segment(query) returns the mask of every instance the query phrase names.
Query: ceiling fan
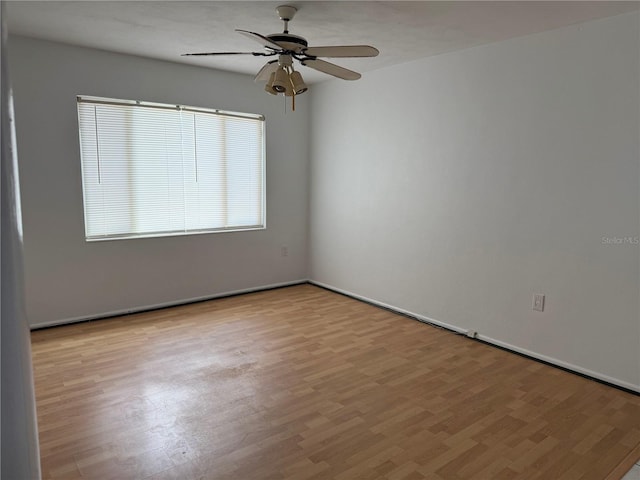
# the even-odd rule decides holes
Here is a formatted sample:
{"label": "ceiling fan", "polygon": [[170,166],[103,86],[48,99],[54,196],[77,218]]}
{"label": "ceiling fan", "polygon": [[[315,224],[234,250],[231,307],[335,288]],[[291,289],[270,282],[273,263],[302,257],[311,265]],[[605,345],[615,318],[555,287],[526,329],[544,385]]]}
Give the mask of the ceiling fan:
{"label": "ceiling fan", "polygon": [[294,70],[294,59],[302,65],[344,80],[356,80],[362,77],[359,73],[321,59],[317,57],[342,58],[365,57],[376,57],[379,52],[375,47],[364,45],[328,46],[309,47],[306,39],[300,36],[289,33],[288,25],[298,10],[294,6],[283,5],[276,8],[276,12],[284,23],[284,29],[282,33],[264,35],[254,32],[238,29],[236,31],[261,44],[265,50],[258,52],[222,52],[188,53],[182,56],[244,55],[248,55],[278,58],[269,61],[261,68],[255,77],[255,81],[266,81],[265,90],[269,93],[275,95],[282,93],[285,97],[294,97],[303,93],[308,90],[300,72]]}

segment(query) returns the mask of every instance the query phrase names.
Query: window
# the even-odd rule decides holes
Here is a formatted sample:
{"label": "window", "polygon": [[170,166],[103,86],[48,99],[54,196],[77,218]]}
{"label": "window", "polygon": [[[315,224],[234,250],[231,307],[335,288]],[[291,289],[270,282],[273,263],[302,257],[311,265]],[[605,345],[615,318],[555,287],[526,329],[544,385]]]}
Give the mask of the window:
{"label": "window", "polygon": [[174,235],[265,228],[264,182],[265,174],[264,120],[262,116],[180,106],[89,97],[77,97],[80,139],[86,240],[93,240]]}

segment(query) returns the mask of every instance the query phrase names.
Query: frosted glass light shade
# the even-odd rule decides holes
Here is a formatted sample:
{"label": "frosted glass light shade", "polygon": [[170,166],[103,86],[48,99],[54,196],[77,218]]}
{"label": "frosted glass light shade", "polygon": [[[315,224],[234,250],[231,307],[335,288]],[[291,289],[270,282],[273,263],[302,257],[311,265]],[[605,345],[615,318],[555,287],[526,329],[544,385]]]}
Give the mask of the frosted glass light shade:
{"label": "frosted glass light shade", "polygon": [[289,76],[287,72],[284,68],[279,68],[275,73],[274,81],[272,85],[274,91],[278,93],[282,93],[286,91],[286,90],[289,85]]}
{"label": "frosted glass light shade", "polygon": [[308,90],[308,88],[305,83],[300,72],[294,71],[290,77],[291,83],[293,86],[293,90],[295,91],[296,95],[300,95]]}
{"label": "frosted glass light shade", "polygon": [[273,87],[273,83],[275,79],[275,72],[272,72],[266,85],[265,86],[265,91],[273,95],[277,95],[277,93],[274,89]]}

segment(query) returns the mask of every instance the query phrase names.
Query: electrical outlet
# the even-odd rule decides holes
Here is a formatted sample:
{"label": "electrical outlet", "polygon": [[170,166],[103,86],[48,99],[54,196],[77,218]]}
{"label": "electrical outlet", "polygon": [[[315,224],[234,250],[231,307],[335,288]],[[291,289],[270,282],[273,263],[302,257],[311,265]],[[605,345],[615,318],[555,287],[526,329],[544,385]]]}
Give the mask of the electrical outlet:
{"label": "electrical outlet", "polygon": [[289,252],[288,247],[287,245],[282,245],[281,248],[281,256],[283,257],[287,257]]}
{"label": "electrical outlet", "polygon": [[478,332],[473,330],[469,330],[466,332],[466,336],[470,338],[477,338]]}
{"label": "electrical outlet", "polygon": [[544,311],[545,295],[541,294],[534,294],[532,308],[533,310],[542,312]]}

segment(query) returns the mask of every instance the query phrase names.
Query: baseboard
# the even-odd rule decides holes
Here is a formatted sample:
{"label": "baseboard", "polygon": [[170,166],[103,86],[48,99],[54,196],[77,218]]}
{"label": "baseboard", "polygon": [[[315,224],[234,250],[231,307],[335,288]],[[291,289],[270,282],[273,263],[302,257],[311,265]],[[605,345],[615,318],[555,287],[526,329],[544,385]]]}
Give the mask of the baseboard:
{"label": "baseboard", "polygon": [[608,474],[605,480],[621,480],[629,471],[640,459],[640,443],[634,447],[634,448],[623,460],[623,461]]}
{"label": "baseboard", "polygon": [[542,362],[582,376],[596,380],[606,384],[618,387],[636,394],[640,394],[640,386],[629,383],[579,366],[550,357],[512,345],[490,337],[478,334],[477,339],[487,343]]}
{"label": "baseboard", "polygon": [[284,282],[230,291],[209,295],[150,305],[148,305],[127,309],[111,311],[93,315],[75,317],[40,323],[30,325],[30,329],[34,330],[63,325],[88,321],[103,319],[118,316],[155,310],[206,301],[221,298],[264,291],[296,285],[308,283],[308,279],[299,279],[292,281]]}
{"label": "baseboard", "polygon": [[[219,293],[210,295],[151,305],[142,306],[131,309],[117,310],[94,315],[84,316],[64,319],[31,325],[30,329],[34,330],[68,324],[101,319],[117,316],[154,310],[238,295],[309,283],[341,294],[391,311],[416,320],[461,334],[465,334],[466,330],[462,328],[364,296],[320,282],[308,279],[300,279],[292,281],[284,282]],[[478,333],[476,340],[495,346],[562,369],[636,394],[640,394],[640,386],[636,385],[551,357],[540,354]]]}
{"label": "baseboard", "polygon": [[[585,368],[525,349],[519,347],[479,333],[475,339],[500,348],[562,369],[624,390],[634,394],[640,394],[640,385],[636,385]],[[392,311],[419,321],[447,329],[459,334],[465,334],[466,330],[459,327],[400,308],[342,289],[320,282],[313,280],[309,280],[308,283],[333,291],[337,293]]]}
{"label": "baseboard", "polygon": [[337,293],[368,303],[417,320],[426,323],[447,329],[457,333],[464,334],[466,330],[450,324],[443,322],[388,304],[345,290],[313,280],[309,280],[307,283],[318,286]]}

